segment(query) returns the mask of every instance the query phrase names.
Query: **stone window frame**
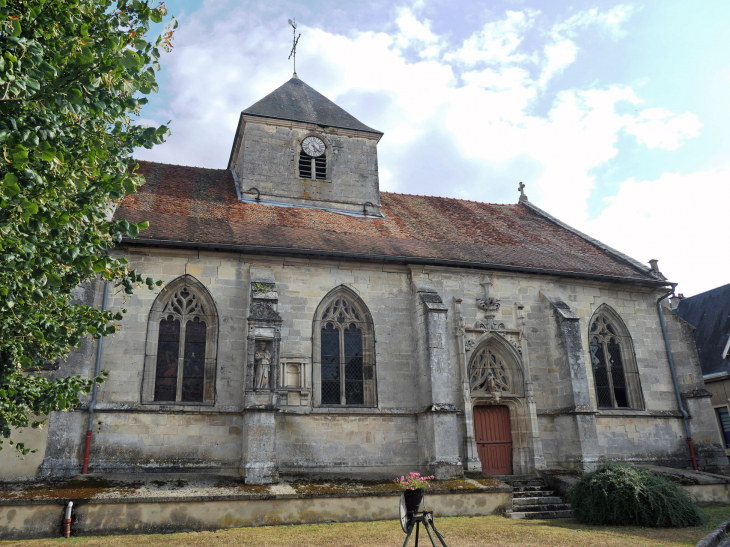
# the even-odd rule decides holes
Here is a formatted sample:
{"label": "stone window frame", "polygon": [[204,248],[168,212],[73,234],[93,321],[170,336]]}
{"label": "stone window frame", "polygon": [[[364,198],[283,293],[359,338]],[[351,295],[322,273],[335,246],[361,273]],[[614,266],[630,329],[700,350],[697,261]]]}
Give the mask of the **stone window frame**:
{"label": "stone window frame", "polygon": [[[645,410],[645,405],[633,340],[627,326],[619,314],[609,304],[601,304],[595,311],[589,320],[587,331],[588,353],[587,363],[591,371],[596,408],[601,412],[608,412],[620,410]],[[614,339],[619,346],[626,389],[628,406],[617,406],[615,391],[613,387],[613,380],[609,361],[604,357],[607,369],[607,373],[611,389],[610,393],[612,401],[612,406],[600,406],[591,349],[592,339],[595,337],[599,339],[605,355],[607,354],[607,338]],[[592,331],[593,326],[600,317],[605,323],[610,324],[615,332],[596,336]]]}
{"label": "stone window frame", "polygon": [[[316,309],[313,319],[312,352],[312,362],[313,406],[332,409],[378,408],[377,386],[377,374],[374,326],[372,315],[362,298],[352,289],[344,285],[340,285],[328,293],[320,302]],[[358,323],[362,330],[363,368],[364,374],[369,366],[372,371],[372,377],[364,380],[364,404],[322,404],[321,399],[321,331],[324,321],[321,319],[326,309],[340,298],[345,298],[348,302],[364,319]],[[342,364],[341,362],[341,377],[343,377]]]}
{"label": "stone window frame", "polygon": [[[331,144],[327,138],[320,133],[314,132],[309,132],[298,138],[297,136],[295,149],[296,149],[294,165],[295,169],[295,175],[298,179],[332,183],[332,169],[333,149]],[[302,141],[311,135],[322,140],[325,144],[325,148],[326,174],[325,179],[307,178],[300,176],[299,169],[299,162],[302,151]]]}
{"label": "stone window frame", "polygon": [[[157,296],[149,312],[145,348],[144,370],[141,394],[141,404],[148,405],[168,406],[173,405],[196,406],[211,406],[215,404],[215,388],[217,368],[217,353],[219,322],[219,318],[214,299],[208,290],[200,281],[190,274],[185,274],[168,283]],[[180,400],[181,396],[180,383],[183,378],[179,367],[178,372],[178,387],[175,401],[154,401],[160,321],[167,315],[167,307],[175,293],[185,287],[198,298],[203,307],[204,313],[196,313],[191,316],[206,320],[206,341],[203,398],[203,402],[185,402]],[[183,332],[181,328],[181,340],[183,340]],[[178,356],[181,362],[185,357]]]}

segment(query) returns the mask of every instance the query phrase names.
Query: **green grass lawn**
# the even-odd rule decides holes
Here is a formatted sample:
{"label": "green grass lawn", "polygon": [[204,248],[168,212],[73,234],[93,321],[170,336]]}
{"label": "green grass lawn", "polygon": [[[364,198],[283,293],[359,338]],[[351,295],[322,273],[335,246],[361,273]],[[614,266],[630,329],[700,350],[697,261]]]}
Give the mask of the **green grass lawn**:
{"label": "green grass lawn", "polygon": [[[730,505],[704,506],[710,522],[700,527],[673,529],[657,529],[622,527],[586,526],[569,519],[539,521],[515,520],[499,516],[442,518],[435,521],[439,530],[444,536],[449,547],[497,547],[507,546],[536,547],[575,547],[692,546],[721,522],[730,516]],[[306,547],[389,547],[402,545],[405,538],[398,521],[379,521],[352,523],[287,526],[275,526],[229,529],[212,532],[196,532],[169,534],[60,538],[54,539],[0,542],[0,547],[21,546],[40,547],[60,545],[71,545],[75,547],[131,547],[135,546],[184,547],[254,546],[259,547],[299,546]]]}

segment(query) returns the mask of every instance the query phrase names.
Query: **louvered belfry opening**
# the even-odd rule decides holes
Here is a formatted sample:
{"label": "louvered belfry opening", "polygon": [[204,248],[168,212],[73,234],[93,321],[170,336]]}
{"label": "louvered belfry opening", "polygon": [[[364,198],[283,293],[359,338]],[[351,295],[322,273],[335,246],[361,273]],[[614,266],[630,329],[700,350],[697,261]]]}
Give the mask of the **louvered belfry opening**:
{"label": "louvered belfry opening", "polygon": [[598,408],[606,409],[619,408],[642,408],[642,401],[638,371],[635,364],[631,338],[620,323],[612,318],[609,313],[600,313],[592,320],[590,328],[590,342],[589,346]]}
{"label": "louvered belfry opening", "polygon": [[323,180],[327,179],[327,168],[326,155],[324,154],[315,158],[308,155],[301,149],[299,159],[299,174],[300,178]]}

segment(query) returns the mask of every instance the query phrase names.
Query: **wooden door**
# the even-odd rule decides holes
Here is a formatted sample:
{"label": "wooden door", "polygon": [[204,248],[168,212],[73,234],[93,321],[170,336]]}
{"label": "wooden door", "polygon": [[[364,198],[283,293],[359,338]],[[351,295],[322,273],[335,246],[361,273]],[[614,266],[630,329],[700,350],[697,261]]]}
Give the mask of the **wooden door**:
{"label": "wooden door", "polygon": [[476,442],[483,473],[494,475],[512,475],[512,446],[509,410],[507,406],[476,406],[473,410]]}

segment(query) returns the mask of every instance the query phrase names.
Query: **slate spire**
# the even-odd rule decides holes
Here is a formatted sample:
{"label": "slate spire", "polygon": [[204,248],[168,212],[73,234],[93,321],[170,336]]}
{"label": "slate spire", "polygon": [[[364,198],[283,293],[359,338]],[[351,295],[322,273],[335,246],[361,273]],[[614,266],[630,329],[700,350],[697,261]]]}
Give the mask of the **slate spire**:
{"label": "slate spire", "polygon": [[244,110],[242,114],[310,123],[322,126],[348,129],[378,134],[382,133],[364,124],[308,85],[295,75],[287,82],[248,108]]}

